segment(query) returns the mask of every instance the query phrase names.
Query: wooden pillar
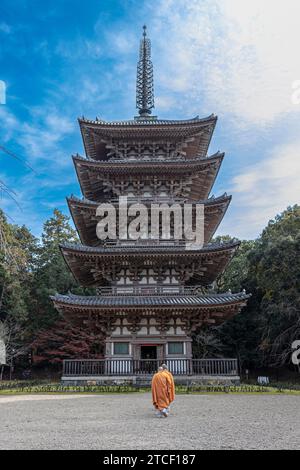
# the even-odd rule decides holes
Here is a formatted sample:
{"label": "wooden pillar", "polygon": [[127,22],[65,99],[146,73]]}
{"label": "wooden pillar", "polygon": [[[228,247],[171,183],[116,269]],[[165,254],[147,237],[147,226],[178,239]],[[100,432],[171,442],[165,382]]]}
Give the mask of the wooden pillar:
{"label": "wooden pillar", "polygon": [[141,346],[138,344],[134,344],[133,342],[132,347],[132,354],[133,360],[140,360],[141,358]]}
{"label": "wooden pillar", "polygon": [[163,362],[165,357],[165,346],[166,348],[165,344],[161,344],[163,345],[158,345],[157,348],[157,358],[159,362]]}

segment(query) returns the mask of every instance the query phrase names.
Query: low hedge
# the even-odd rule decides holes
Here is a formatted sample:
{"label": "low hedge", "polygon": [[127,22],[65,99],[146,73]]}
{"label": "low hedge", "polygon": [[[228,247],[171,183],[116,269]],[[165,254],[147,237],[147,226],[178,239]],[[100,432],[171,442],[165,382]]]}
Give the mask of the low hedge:
{"label": "low hedge", "polygon": [[35,393],[101,393],[124,393],[137,392],[140,390],[136,387],[125,385],[100,385],[68,386],[58,384],[38,385],[23,385],[18,384],[18,386],[12,386],[0,387],[0,392]]}
{"label": "low hedge", "polygon": [[[11,383],[5,382],[7,383],[0,383],[0,393],[74,393],[133,393],[150,391],[150,387],[143,387],[131,385],[93,385],[71,386],[67,386],[55,383],[42,384],[18,382]],[[201,385],[192,384],[188,385],[176,385],[176,394],[211,393],[274,393],[297,392],[296,390],[283,388],[257,385],[242,385],[238,386],[222,385]]]}

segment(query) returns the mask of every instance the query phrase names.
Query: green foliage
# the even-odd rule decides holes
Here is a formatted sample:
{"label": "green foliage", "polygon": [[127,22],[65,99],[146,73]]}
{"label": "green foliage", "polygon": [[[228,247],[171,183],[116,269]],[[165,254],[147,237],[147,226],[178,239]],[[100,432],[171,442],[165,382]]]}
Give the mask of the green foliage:
{"label": "green foliage", "polygon": [[273,386],[251,385],[247,384],[235,385],[206,385],[191,384],[187,385],[176,385],[176,394],[214,393],[235,393],[239,394],[244,393],[248,394],[255,393],[283,393],[292,392],[299,393],[299,390],[296,388],[284,388],[275,385]]}
{"label": "green foliage", "polygon": [[59,244],[67,242],[78,242],[76,233],[69,223],[69,217],[54,209],[53,216],[45,222],[40,243],[25,226],[20,227],[8,223],[2,211],[0,211],[1,246],[0,255],[0,319],[13,318],[20,326],[20,341],[31,343],[40,329],[49,327],[60,318],[51,301],[49,296],[57,292],[65,293],[71,290],[76,293],[83,293],[84,289],[79,287],[66,265],[60,252]]}
{"label": "green foliage", "polygon": [[[87,385],[77,386],[73,385],[69,386],[56,383],[39,383],[36,381],[10,382],[0,382],[0,394],[15,393],[91,393],[101,394],[110,393],[142,393],[150,391],[150,387],[141,387],[128,384],[118,385]],[[176,394],[194,394],[205,393],[240,394],[244,393],[249,394],[286,393],[299,393],[298,389],[288,387],[284,388],[276,385],[272,386],[250,385],[245,384],[241,385],[206,385],[190,384],[188,385],[176,385]]]}
{"label": "green foliage", "polygon": [[30,286],[32,279],[33,261],[37,248],[37,240],[25,226],[19,227],[8,223],[2,211],[0,211],[0,228],[2,236],[2,241],[0,249],[0,318],[4,319],[9,316],[20,322],[25,322],[28,317],[28,304],[30,296]]}
{"label": "green foliage", "polygon": [[289,208],[270,222],[259,239],[255,250],[250,256],[251,267],[250,276],[255,278],[257,287],[261,294],[260,310],[261,316],[261,339],[260,348],[264,356],[264,363],[278,366],[288,362],[292,352],[291,347],[292,342],[300,337],[300,215],[300,206],[294,206],[293,208]]}
{"label": "green foliage", "polygon": [[241,366],[247,367],[274,366],[279,366],[290,363],[292,342],[300,337],[300,206],[289,208],[270,222],[256,241],[243,241],[238,252],[217,284],[221,291],[230,288],[234,291],[239,291],[244,288],[253,295],[245,309],[231,320],[223,324],[219,331],[221,340],[224,345],[224,353],[238,357]]}
{"label": "green foliage", "polygon": [[13,382],[0,382],[0,392],[5,393],[5,392],[32,393],[136,393],[142,391],[139,387],[133,386],[129,384],[119,385],[87,385],[77,386],[73,385],[69,386],[56,383],[45,383],[39,384],[35,381],[17,382]]}
{"label": "green foliage", "polygon": [[195,358],[217,358],[223,356],[223,345],[218,335],[218,331],[216,328],[208,327],[203,327],[192,336],[193,344],[192,342],[193,356]]}
{"label": "green foliage", "polygon": [[49,297],[57,292],[64,293],[71,291],[82,293],[83,291],[76,282],[66,264],[59,249],[59,245],[68,242],[79,242],[75,231],[70,225],[69,218],[56,209],[55,209],[51,218],[45,222],[41,239],[37,254],[34,273],[32,283],[30,309],[31,313],[30,318],[30,329],[34,332],[43,328],[48,328],[60,318]]}
{"label": "green foliage", "polygon": [[233,257],[225,272],[217,282],[217,287],[219,292],[227,292],[230,288],[234,292],[240,291],[247,286],[247,278],[250,266],[249,255],[255,247],[256,242],[252,240],[249,241],[245,240],[240,242],[241,243],[238,249],[237,255]]}

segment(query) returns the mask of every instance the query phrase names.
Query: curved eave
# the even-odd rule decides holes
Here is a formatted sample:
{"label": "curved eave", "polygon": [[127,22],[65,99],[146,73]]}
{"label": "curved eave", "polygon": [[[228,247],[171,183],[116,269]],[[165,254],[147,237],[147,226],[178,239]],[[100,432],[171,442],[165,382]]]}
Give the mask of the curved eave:
{"label": "curved eave", "polygon": [[66,243],[59,245],[61,250],[66,252],[73,252],[82,255],[86,254],[92,256],[96,255],[105,256],[113,256],[115,255],[124,257],[134,254],[144,256],[144,253],[148,253],[154,256],[156,255],[160,256],[162,253],[178,255],[183,255],[190,254],[194,255],[205,254],[213,254],[219,252],[226,252],[237,248],[240,244],[240,240],[233,240],[223,243],[212,243],[207,245],[200,249],[191,250],[181,245],[177,246],[163,245],[140,245],[128,246],[122,245],[106,247],[92,247],[80,244]]}
{"label": "curved eave", "polygon": [[189,120],[163,120],[155,119],[135,120],[111,122],[96,120],[78,119],[84,145],[87,157],[99,160],[104,158],[97,150],[97,139],[101,138],[108,139],[112,138],[117,139],[150,139],[156,138],[167,139],[183,139],[195,136],[202,133],[201,142],[201,152],[202,156],[206,155],[214,130],[217,120],[217,116],[213,115],[202,119],[196,118]]}
{"label": "curved eave", "polygon": [[[97,246],[101,244],[96,235],[96,227],[97,221],[96,210],[98,206],[97,202],[86,199],[82,199],[72,196],[66,199],[67,201],[72,218],[77,230],[82,243],[91,246]],[[222,220],[226,212],[232,197],[225,194],[217,198],[213,198],[197,201],[198,204],[204,204],[205,226],[205,243],[208,243],[216,231]],[[149,198],[148,200],[142,201],[146,206],[152,202]],[[118,204],[116,203],[116,209],[118,209]],[[128,202],[130,205],[130,198]]]}
{"label": "curved eave", "polygon": [[[83,197],[83,198],[78,197],[72,194],[72,195],[66,198],[69,203],[75,207],[86,208],[90,208],[97,207],[98,203],[92,200]],[[203,199],[196,202],[201,203],[208,207],[209,206],[215,206],[224,204],[225,202],[229,204],[231,200],[232,196],[225,193],[222,195],[217,197],[213,196],[207,199]],[[128,197],[128,203],[132,202],[133,203],[140,202],[146,204],[150,204],[154,201],[150,197],[137,199]],[[186,198],[181,202],[189,202]],[[116,201],[112,200],[112,204],[116,203]],[[158,200],[154,202],[159,202]],[[161,201],[164,202],[166,201]]]}
{"label": "curved eave", "polygon": [[79,125],[89,125],[93,126],[97,128],[109,128],[116,129],[132,127],[137,128],[155,128],[159,126],[167,127],[191,125],[197,125],[210,122],[213,122],[217,120],[217,116],[213,114],[203,118],[199,118],[199,115],[193,118],[182,120],[173,120],[152,118],[148,118],[143,119],[141,118],[128,120],[118,121],[107,121],[99,119],[93,120],[87,119],[83,117],[78,119]]}
{"label": "curved eave", "polygon": [[85,168],[90,168],[98,172],[104,172],[117,174],[124,172],[124,173],[133,172],[137,174],[142,173],[146,171],[157,172],[165,171],[166,173],[180,171],[188,171],[195,168],[200,168],[208,164],[217,162],[221,163],[226,153],[217,151],[214,155],[203,158],[180,160],[168,160],[164,161],[154,160],[145,161],[141,160],[127,161],[100,161],[86,158],[79,155],[73,155],[72,158],[75,166],[81,166]]}
{"label": "curved eave", "polygon": [[184,311],[189,313],[203,315],[211,312],[218,319],[223,320],[239,312],[246,304],[251,295],[243,292],[235,294],[216,294],[197,296],[175,296],[171,297],[153,296],[113,296],[109,297],[105,296],[78,296],[70,294],[66,295],[57,294],[51,298],[57,310],[64,315],[68,316],[74,314],[77,318],[81,315],[86,318],[91,314],[99,314],[106,315],[110,313],[122,314],[124,312],[138,312],[142,313],[149,309],[154,312],[161,313],[162,311],[169,312]]}
{"label": "curved eave", "polygon": [[73,156],[73,160],[81,190],[84,197],[91,200],[100,202],[104,196],[103,180],[108,179],[112,180],[123,177],[130,178],[134,175],[140,179],[158,176],[162,179],[166,179],[177,176],[179,179],[190,178],[191,182],[188,189],[190,196],[187,193],[186,197],[194,200],[207,199],[218,173],[224,157],[224,153],[219,152],[207,158],[184,161],[162,162],[125,162],[121,163],[117,162],[99,162],[77,156]]}
{"label": "curved eave", "polygon": [[110,277],[116,269],[127,269],[131,266],[137,266],[140,271],[148,267],[157,268],[162,265],[166,267],[179,267],[189,273],[189,283],[197,282],[203,285],[210,285],[224,270],[241,242],[238,241],[220,245],[213,244],[197,250],[189,250],[181,246],[176,247],[162,246],[147,246],[131,247],[127,246],[97,247],[91,247],[80,245],[67,244],[59,246],[66,262],[74,276],[81,285],[88,287],[95,287],[107,284],[105,278]]}

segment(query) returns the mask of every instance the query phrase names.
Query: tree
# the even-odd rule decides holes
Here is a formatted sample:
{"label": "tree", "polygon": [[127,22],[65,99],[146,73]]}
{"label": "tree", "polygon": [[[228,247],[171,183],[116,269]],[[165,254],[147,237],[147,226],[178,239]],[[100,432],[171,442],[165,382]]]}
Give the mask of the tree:
{"label": "tree", "polygon": [[[0,255],[0,341],[5,351],[7,365],[10,367],[10,375],[11,377],[14,363],[29,349],[29,339],[27,333],[27,322],[29,309],[30,287],[34,268],[33,261],[37,246],[37,241],[25,226],[21,227],[8,223],[4,213],[0,210],[0,220],[2,235],[2,240],[6,244],[1,246]],[[5,367],[2,365],[1,370],[1,378]]]}
{"label": "tree", "polygon": [[223,348],[224,348],[218,336],[217,328],[205,328],[207,329],[202,329],[193,335],[193,357],[198,358],[203,358],[210,357],[208,358],[218,357],[222,357]]}
{"label": "tree", "polygon": [[33,271],[33,259],[37,249],[37,240],[26,227],[20,227],[8,223],[2,211],[0,211],[0,219],[6,243],[6,248],[0,250],[0,317],[4,318],[8,315],[20,322],[25,322],[28,316],[28,300],[30,296],[30,287]]}
{"label": "tree", "polygon": [[77,234],[71,226],[69,222],[69,218],[56,209],[55,209],[51,218],[45,222],[38,252],[35,271],[32,285],[30,326],[34,335],[39,330],[50,326],[60,318],[49,297],[57,292],[66,293],[70,290],[77,290],[78,293],[82,293],[83,289],[78,286],[69,269],[66,265],[59,248],[60,244],[68,242],[78,242]]}
{"label": "tree", "polygon": [[244,288],[252,294],[247,306],[234,318],[224,323],[220,329],[220,338],[225,347],[226,354],[233,354],[239,358],[241,366],[253,367],[268,366],[281,366],[289,364],[292,352],[291,346],[294,339],[299,339],[300,331],[300,220],[300,206],[288,207],[288,209],[271,220],[258,239],[254,241],[244,241],[231,263],[218,281],[218,287],[222,290],[233,289],[238,292]]}
{"label": "tree", "polygon": [[[218,292],[240,292],[244,289],[252,295],[247,304],[238,315],[223,323],[220,327],[215,330],[215,334],[222,345],[223,356],[236,357],[239,362],[240,370],[244,367],[252,368],[258,365],[261,359],[261,354],[259,350],[260,326],[259,310],[260,300],[260,294],[255,280],[249,275],[251,266],[250,256],[256,245],[256,241],[250,240],[251,241],[243,240],[239,248],[227,267],[225,271],[215,283],[214,290]],[[215,241],[228,241],[233,239],[230,235],[217,237]]]}
{"label": "tree", "polygon": [[260,311],[261,315],[261,338],[260,349],[264,355],[264,363],[275,366],[281,366],[290,362],[292,351],[292,343],[295,339],[299,339],[300,325],[300,207],[296,205],[289,208],[270,222],[263,232],[254,251],[250,257],[251,267],[251,275],[256,277],[256,281],[261,293]]}
{"label": "tree", "polygon": [[74,243],[78,242],[78,237],[76,231],[70,226],[70,218],[57,209],[54,209],[53,216],[44,223],[43,230],[41,238],[42,242],[39,259],[39,267],[48,266],[52,263],[57,261],[58,258],[61,259],[61,255],[59,251],[59,245],[63,243]]}
{"label": "tree", "polygon": [[[21,356],[23,356],[29,351],[30,345],[25,342],[22,337],[22,327],[11,315],[6,317],[5,321],[0,321],[0,343],[4,346],[5,352],[6,365],[8,365],[10,369],[10,380],[12,379],[12,375],[14,363],[15,360]],[[2,380],[4,368],[4,364],[2,364],[0,371],[0,380]]]}
{"label": "tree", "polygon": [[[229,288],[233,292],[239,292],[248,287],[248,275],[250,267],[249,253],[251,253],[255,246],[256,241],[250,240],[242,240],[240,245],[235,255],[220,278],[216,282],[218,292],[225,292],[229,290]],[[229,238],[232,239],[232,237],[225,236]]]}
{"label": "tree", "polygon": [[82,327],[76,326],[64,320],[60,320],[49,329],[41,330],[38,334],[37,339],[33,342],[32,347],[34,352],[33,359],[36,364],[60,364],[63,359],[82,358],[102,358],[104,351],[104,336],[89,330]]}

